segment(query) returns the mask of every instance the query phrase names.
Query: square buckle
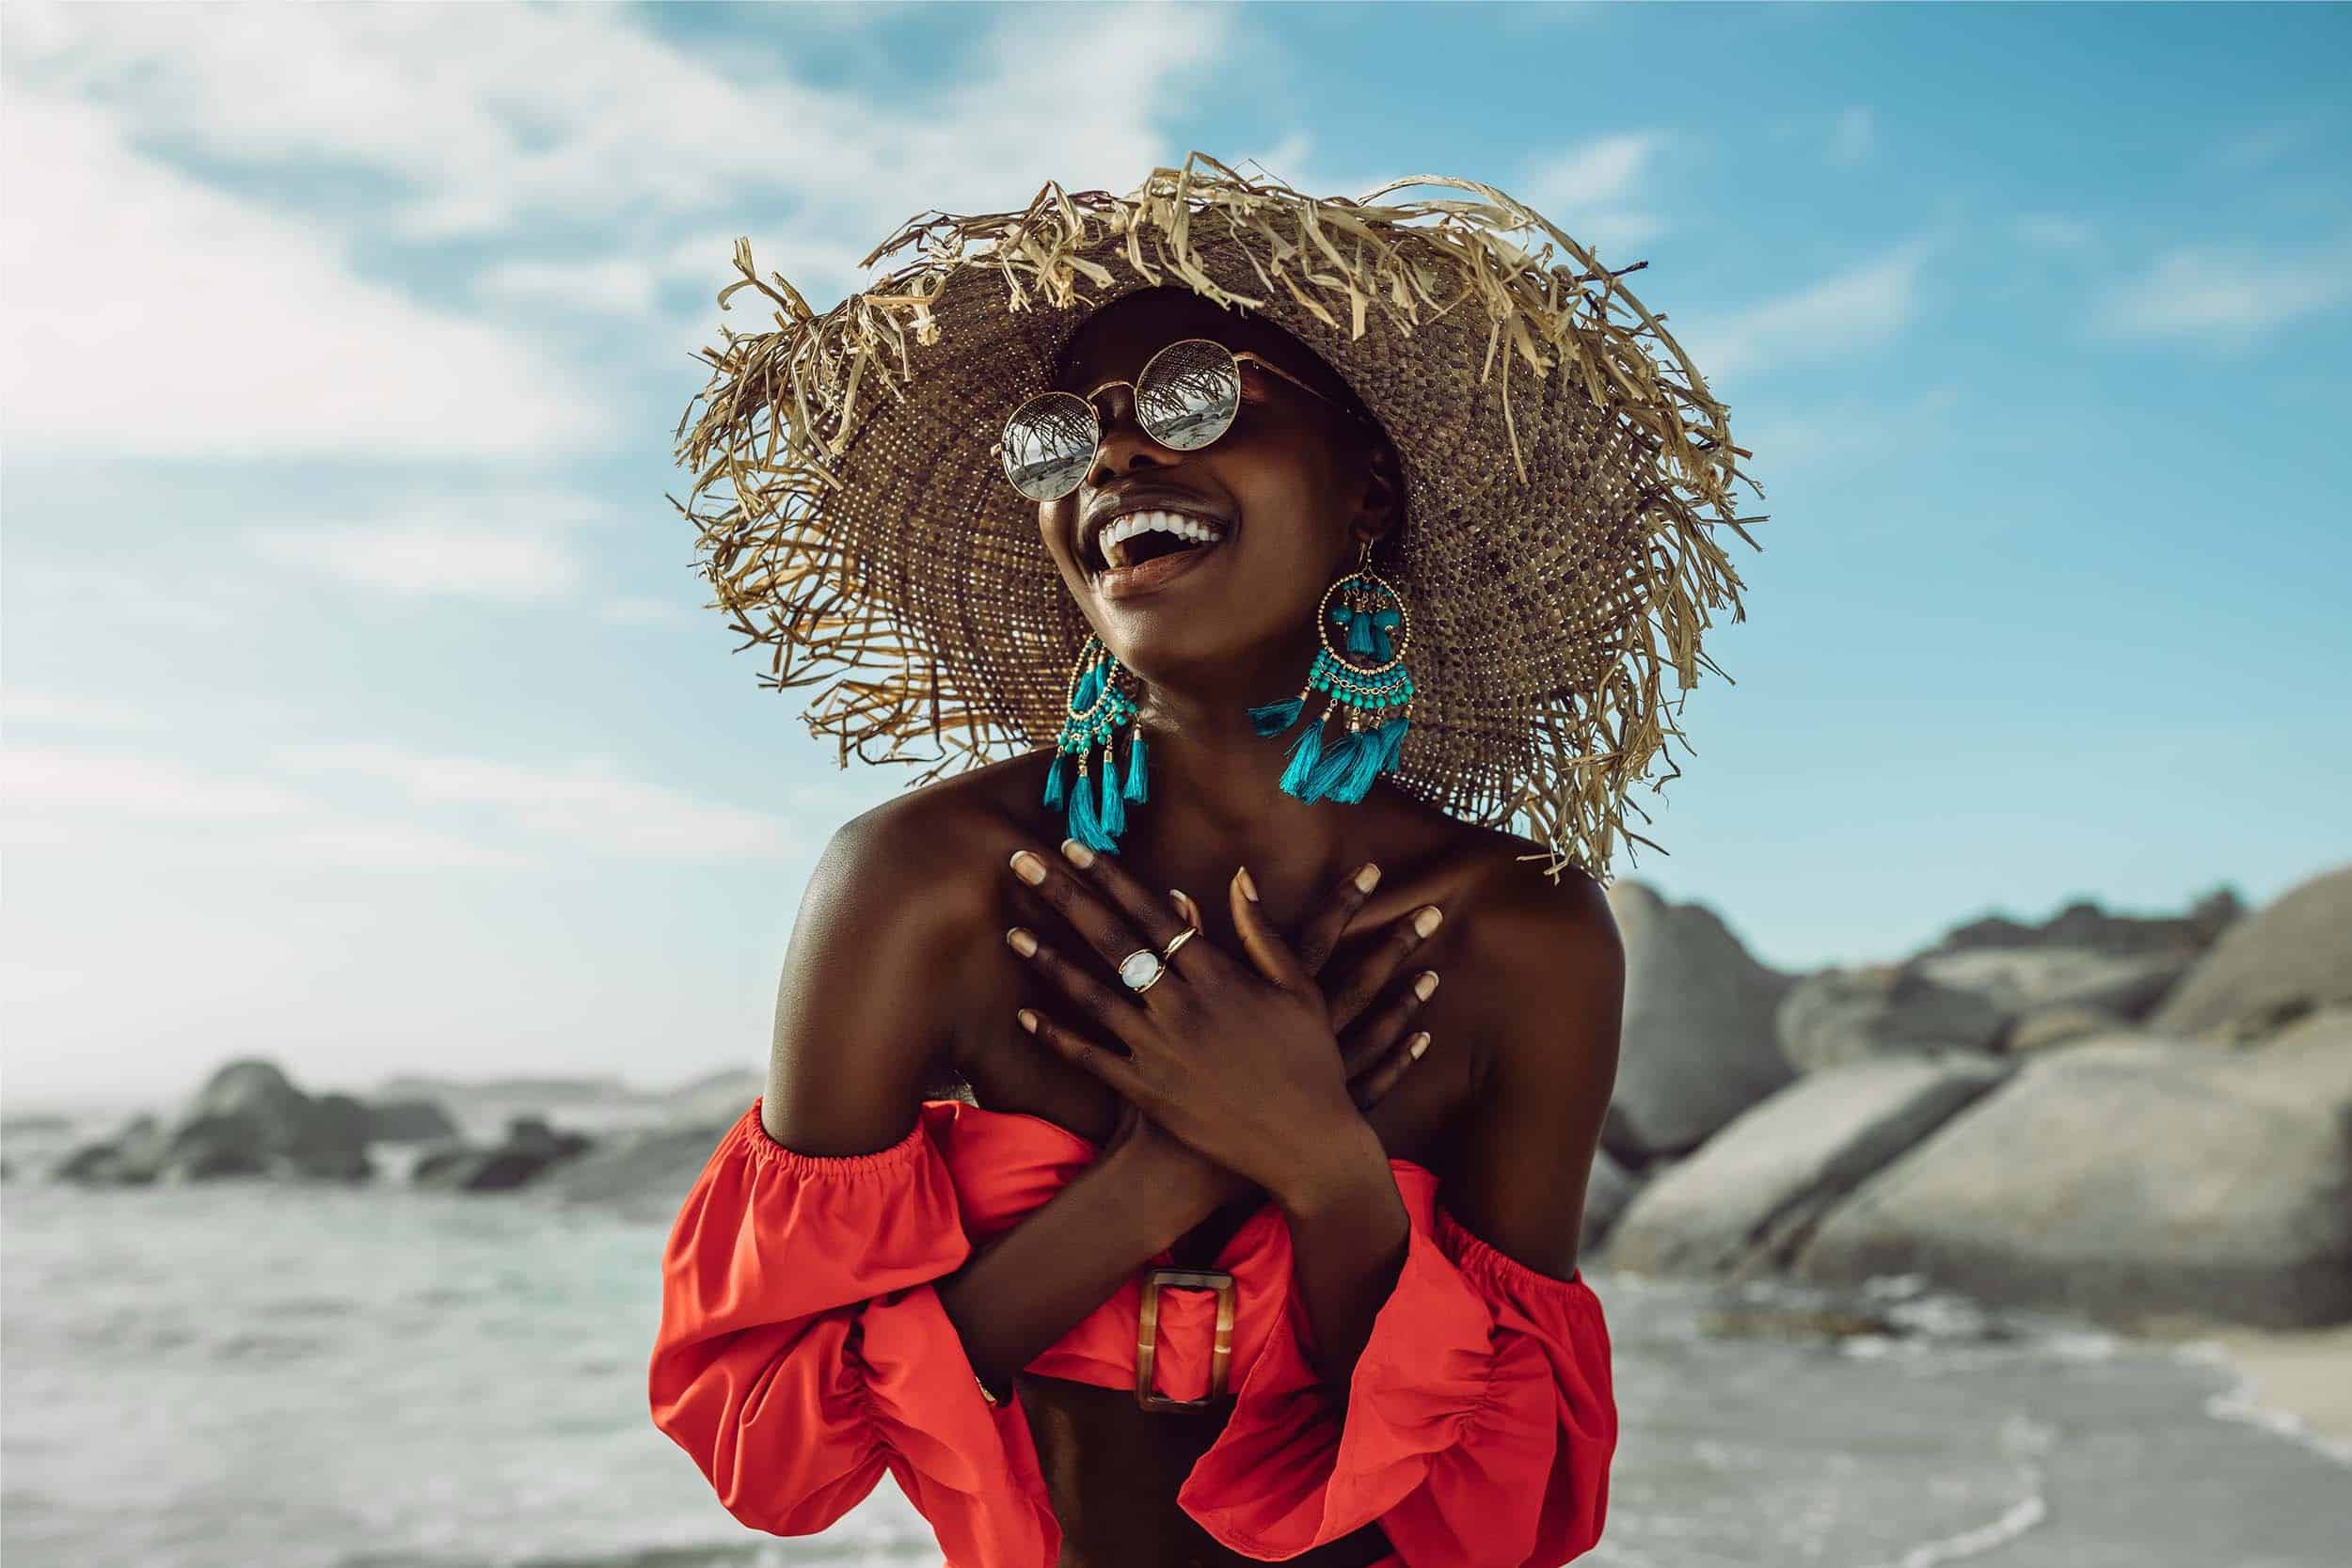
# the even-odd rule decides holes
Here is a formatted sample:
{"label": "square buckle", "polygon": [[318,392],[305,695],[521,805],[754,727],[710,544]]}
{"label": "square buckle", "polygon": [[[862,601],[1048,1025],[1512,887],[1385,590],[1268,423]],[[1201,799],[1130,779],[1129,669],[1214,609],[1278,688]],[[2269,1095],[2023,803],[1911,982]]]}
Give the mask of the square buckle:
{"label": "square buckle", "polygon": [[[1200,1270],[1162,1266],[1150,1269],[1144,1276],[1139,1310],[1136,1355],[1136,1399],[1142,1409],[1156,1411],[1200,1410],[1225,1396],[1235,1308],[1235,1288],[1232,1274],[1220,1268]],[[1200,1399],[1186,1401],[1159,1395],[1151,1387],[1155,1358],[1158,1294],[1161,1288],[1211,1289],[1217,1291],[1217,1307],[1212,1354],[1210,1392]]]}

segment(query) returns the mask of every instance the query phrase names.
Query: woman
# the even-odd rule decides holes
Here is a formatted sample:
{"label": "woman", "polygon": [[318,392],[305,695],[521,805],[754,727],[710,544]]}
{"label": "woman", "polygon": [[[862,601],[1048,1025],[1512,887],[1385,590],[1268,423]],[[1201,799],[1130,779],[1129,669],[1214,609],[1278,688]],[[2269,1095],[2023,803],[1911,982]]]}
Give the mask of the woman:
{"label": "woman", "polygon": [[[809,658],[849,668],[808,715],[850,750],[920,736],[959,740],[976,763],[845,824],[812,877],[787,957],[768,1088],[713,1151],[669,1239],[651,1410],[745,1524],[786,1535],[821,1531],[892,1472],[959,1568],[1237,1563],[1560,1564],[1598,1540],[1616,1430],[1605,1320],[1576,1254],[1582,1197],[1615,1069],[1624,959],[1599,883],[1575,862],[1604,860],[1624,790],[1661,740],[1649,622],[1662,624],[1687,682],[1704,610],[1738,587],[1665,470],[1677,462],[1719,505],[1733,466],[1718,406],[1616,352],[1634,338],[1589,297],[1493,232],[1526,211],[1482,185],[1490,206],[1321,203],[1195,157],[1122,198],[1049,189],[1028,212],[965,220],[931,257],[818,319],[783,285],[779,333],[730,341],[686,456],[735,503],[700,522],[720,602],[798,685]],[[1294,289],[1248,292],[1317,228],[1362,242],[1297,276],[1351,298],[1429,290],[1412,335],[1352,336]],[[1476,396],[1477,288],[1512,306],[1529,364],[1594,356],[1506,409]],[[1496,506],[1490,469],[1532,473],[1533,512]],[[1018,276],[1035,310],[1007,310],[1002,282]]]}

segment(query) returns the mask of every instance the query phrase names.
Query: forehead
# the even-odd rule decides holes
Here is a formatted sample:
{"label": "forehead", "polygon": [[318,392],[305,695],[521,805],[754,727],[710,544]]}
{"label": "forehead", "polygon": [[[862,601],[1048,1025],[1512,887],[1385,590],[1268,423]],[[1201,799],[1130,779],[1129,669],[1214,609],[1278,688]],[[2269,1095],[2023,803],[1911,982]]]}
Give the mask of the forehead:
{"label": "forehead", "polygon": [[1065,389],[1090,390],[1107,380],[1133,380],[1158,350],[1183,338],[1207,337],[1232,348],[1256,351],[1281,368],[1320,382],[1320,367],[1282,330],[1239,310],[1224,309],[1186,290],[1146,289],[1121,297],[1086,318],[1066,346],[1053,384]]}

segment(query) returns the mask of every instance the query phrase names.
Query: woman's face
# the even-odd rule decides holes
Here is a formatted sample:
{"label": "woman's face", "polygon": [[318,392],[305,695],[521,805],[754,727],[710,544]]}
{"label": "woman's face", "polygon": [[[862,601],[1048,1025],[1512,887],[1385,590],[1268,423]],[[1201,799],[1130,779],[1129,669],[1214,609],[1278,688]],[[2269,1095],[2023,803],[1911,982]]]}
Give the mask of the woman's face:
{"label": "woman's face", "polygon": [[[1240,408],[1229,431],[1205,448],[1187,452],[1161,447],[1136,423],[1130,386],[1110,387],[1092,400],[1104,435],[1092,466],[1075,492],[1038,507],[1041,532],[1074,600],[1115,656],[1149,679],[1248,675],[1251,666],[1313,647],[1312,615],[1327,586],[1357,556],[1359,539],[1387,530],[1401,498],[1392,458],[1335,405],[1243,361]],[[1278,327],[1208,304],[1186,290],[1154,290],[1125,295],[1088,318],[1069,347],[1055,387],[1087,397],[1108,381],[1133,382],[1157,350],[1182,338],[1201,337],[1257,352],[1322,390],[1342,391],[1328,368]],[[1206,545],[1157,530],[1106,545],[1104,532],[1113,517],[1140,509],[1189,515],[1222,534]],[[1168,563],[1133,571],[1155,554]]]}

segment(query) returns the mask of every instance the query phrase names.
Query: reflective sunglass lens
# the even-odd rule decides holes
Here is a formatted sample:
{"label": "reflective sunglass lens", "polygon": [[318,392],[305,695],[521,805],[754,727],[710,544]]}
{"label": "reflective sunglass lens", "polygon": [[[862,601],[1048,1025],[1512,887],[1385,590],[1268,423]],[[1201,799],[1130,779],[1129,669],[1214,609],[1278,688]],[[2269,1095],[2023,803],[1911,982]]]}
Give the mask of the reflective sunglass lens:
{"label": "reflective sunglass lens", "polygon": [[1238,411],[1241,388],[1237,367],[1229,350],[1211,340],[1192,339],[1170,344],[1152,357],[1136,388],[1136,420],[1159,444],[1176,451],[1195,451],[1206,446],[1225,433]]}
{"label": "reflective sunglass lens", "polygon": [[1077,487],[1093,460],[1100,432],[1092,406],[1073,392],[1044,392],[1024,404],[1008,420],[1003,436],[1002,462],[1009,480],[1023,496],[1041,502],[1056,499]]}

